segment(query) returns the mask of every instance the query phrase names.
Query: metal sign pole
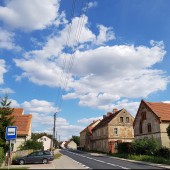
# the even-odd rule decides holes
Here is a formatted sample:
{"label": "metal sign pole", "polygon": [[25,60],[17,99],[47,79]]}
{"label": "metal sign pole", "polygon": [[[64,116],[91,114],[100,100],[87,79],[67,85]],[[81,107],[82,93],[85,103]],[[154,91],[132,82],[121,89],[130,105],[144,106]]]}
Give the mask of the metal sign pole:
{"label": "metal sign pole", "polygon": [[8,162],[8,170],[9,170],[10,163],[11,159],[11,140],[9,140],[9,149]]}

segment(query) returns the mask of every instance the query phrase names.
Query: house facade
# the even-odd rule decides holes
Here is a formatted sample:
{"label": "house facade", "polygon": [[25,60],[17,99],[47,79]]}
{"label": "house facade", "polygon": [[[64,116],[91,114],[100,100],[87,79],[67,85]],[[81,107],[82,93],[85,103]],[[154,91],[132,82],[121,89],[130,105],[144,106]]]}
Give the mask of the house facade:
{"label": "house facade", "polygon": [[134,134],[135,138],[142,138],[146,137],[151,138],[151,137],[155,138],[158,142],[160,146],[164,146],[170,148],[170,140],[167,134],[166,128],[169,126],[170,122],[170,103],[154,102],[147,102],[143,100],[142,99],[136,115],[134,122]]}
{"label": "house facade", "polygon": [[13,126],[16,126],[17,128],[17,138],[15,143],[14,144],[13,151],[15,151],[19,149],[18,147],[22,144],[27,140],[31,139],[31,130],[32,116],[33,115],[29,114],[24,115],[24,109],[22,108],[15,108],[14,107],[13,112],[11,116],[13,116],[13,120],[14,122]]}
{"label": "house facade", "polygon": [[101,120],[97,120],[95,121],[94,121],[84,129],[84,130],[80,132],[80,147],[84,148],[88,150],[91,150],[92,146],[91,137],[92,139],[92,130],[100,121]]}
{"label": "house facade", "polygon": [[51,144],[52,140],[48,137],[47,136],[43,136],[36,141],[40,142],[44,142],[43,143],[44,150],[50,150],[51,146]]}
{"label": "house facade", "polygon": [[127,111],[124,109],[119,110],[115,109],[114,108],[113,112],[108,112],[107,115],[103,115],[103,118],[98,125],[95,126],[92,131],[92,142],[93,144],[92,149],[95,150],[109,153],[113,153],[117,152],[117,144],[120,142],[132,142],[132,141],[134,138],[133,123],[134,119],[132,115]]}
{"label": "house facade", "polygon": [[68,141],[66,141],[65,146],[64,144],[65,148],[70,149],[77,150],[77,144],[72,140]]}

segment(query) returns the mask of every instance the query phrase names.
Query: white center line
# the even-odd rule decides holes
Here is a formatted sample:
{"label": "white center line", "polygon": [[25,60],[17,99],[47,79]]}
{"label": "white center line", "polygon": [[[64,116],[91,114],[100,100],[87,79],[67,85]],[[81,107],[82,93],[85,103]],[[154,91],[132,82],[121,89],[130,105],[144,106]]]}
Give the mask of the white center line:
{"label": "white center line", "polygon": [[75,155],[76,155],[87,158],[88,159],[94,160],[98,162],[99,162],[113,166],[118,167],[124,169],[129,169],[129,168],[121,166],[115,164],[109,163],[99,160],[85,156],[75,153],[68,151],[66,151]]}

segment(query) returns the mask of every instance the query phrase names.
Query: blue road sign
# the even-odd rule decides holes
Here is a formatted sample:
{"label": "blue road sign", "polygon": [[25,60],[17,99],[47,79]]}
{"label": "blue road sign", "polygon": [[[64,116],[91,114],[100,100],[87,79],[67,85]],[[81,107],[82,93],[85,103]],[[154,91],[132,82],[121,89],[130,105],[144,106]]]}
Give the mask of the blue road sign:
{"label": "blue road sign", "polygon": [[10,140],[18,138],[17,137],[17,127],[15,126],[7,126],[6,129],[6,140]]}

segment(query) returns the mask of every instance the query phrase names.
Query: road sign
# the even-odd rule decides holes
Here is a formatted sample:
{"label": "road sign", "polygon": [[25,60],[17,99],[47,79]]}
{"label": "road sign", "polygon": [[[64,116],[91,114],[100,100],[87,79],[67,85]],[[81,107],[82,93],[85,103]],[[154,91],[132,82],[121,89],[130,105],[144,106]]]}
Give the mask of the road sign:
{"label": "road sign", "polygon": [[10,126],[6,127],[6,140],[10,140],[18,138],[17,137],[17,127],[15,126]]}

